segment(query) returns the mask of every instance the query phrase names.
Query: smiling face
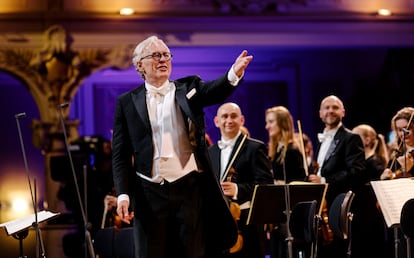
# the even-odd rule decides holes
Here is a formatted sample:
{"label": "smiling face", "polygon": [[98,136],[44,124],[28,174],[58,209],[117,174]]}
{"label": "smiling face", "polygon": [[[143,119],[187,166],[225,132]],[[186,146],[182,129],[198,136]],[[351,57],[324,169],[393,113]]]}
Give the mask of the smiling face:
{"label": "smiling face", "polygon": [[152,85],[157,86],[155,87],[162,86],[169,78],[172,70],[171,59],[161,55],[161,59],[158,61],[150,56],[155,53],[159,53],[163,54],[166,53],[170,53],[170,50],[162,40],[157,40],[152,42],[143,50],[142,57],[146,57],[138,61],[137,66],[138,71],[145,76],[145,80]]}
{"label": "smiling face", "polygon": [[244,124],[244,117],[241,113],[241,111],[238,105],[234,103],[225,103],[218,109],[217,114],[214,120],[216,127],[219,128],[223,139],[231,139],[237,136],[241,126]]}
{"label": "smiling face", "polygon": [[335,96],[327,96],[322,102],[320,108],[319,114],[321,119],[327,128],[330,129],[336,128],[338,125],[342,120],[342,119],[345,115],[345,110],[343,104],[341,100]]}

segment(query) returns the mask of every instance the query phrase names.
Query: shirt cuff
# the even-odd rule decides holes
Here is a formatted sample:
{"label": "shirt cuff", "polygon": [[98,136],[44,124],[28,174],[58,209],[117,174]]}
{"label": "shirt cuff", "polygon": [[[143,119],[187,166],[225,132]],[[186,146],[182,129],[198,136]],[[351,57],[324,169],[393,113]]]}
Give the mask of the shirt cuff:
{"label": "shirt cuff", "polygon": [[244,74],[244,71],[241,77],[239,77],[235,74],[233,66],[232,66],[228,73],[228,79],[229,83],[233,86],[237,86],[239,82],[242,78]]}
{"label": "shirt cuff", "polygon": [[235,183],[236,187],[235,194],[232,198],[232,200],[237,200],[238,198],[237,199],[238,193],[238,185],[236,184]]}
{"label": "shirt cuff", "polygon": [[326,178],[325,177],[321,177],[321,184],[326,184]]}
{"label": "shirt cuff", "polygon": [[129,196],[126,194],[120,194],[117,199],[117,204],[119,207],[120,202],[126,200],[128,203],[129,205],[130,201]]}

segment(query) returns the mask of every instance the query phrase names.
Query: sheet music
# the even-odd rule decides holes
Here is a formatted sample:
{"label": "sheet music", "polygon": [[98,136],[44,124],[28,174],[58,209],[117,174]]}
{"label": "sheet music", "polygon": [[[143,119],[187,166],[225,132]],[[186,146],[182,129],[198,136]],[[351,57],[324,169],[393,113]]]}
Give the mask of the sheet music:
{"label": "sheet music", "polygon": [[[35,214],[32,214],[25,217],[17,219],[4,223],[0,224],[0,228],[5,228],[7,234],[10,235],[17,233],[25,229],[30,228],[35,221]],[[41,211],[37,213],[38,223],[40,223],[47,220],[57,216],[59,215],[59,213],[55,213],[48,211]]]}
{"label": "sheet music", "polygon": [[388,227],[391,227],[400,224],[400,220],[401,212],[402,208],[406,201],[410,199],[414,198],[414,180],[407,178],[403,178],[399,179],[379,181],[370,181],[373,188],[378,201],[386,223]]}

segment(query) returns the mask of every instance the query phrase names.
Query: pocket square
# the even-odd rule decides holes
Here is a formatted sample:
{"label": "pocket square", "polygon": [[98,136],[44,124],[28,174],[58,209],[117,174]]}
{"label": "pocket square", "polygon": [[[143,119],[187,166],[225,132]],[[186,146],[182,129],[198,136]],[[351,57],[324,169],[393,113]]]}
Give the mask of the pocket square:
{"label": "pocket square", "polygon": [[186,98],[189,99],[193,97],[196,92],[196,89],[194,88],[192,89],[186,94]]}

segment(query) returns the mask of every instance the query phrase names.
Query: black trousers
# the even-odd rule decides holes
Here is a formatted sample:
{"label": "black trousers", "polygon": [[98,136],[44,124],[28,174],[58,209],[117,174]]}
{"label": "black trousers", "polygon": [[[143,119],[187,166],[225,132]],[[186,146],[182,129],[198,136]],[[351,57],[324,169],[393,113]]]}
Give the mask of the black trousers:
{"label": "black trousers", "polygon": [[142,258],[199,258],[204,257],[205,247],[205,239],[201,213],[203,203],[201,194],[200,179],[200,175],[196,172],[192,172],[187,175],[171,183],[166,181],[162,183],[154,183],[143,180],[139,180],[137,188],[142,189],[135,194],[135,218],[134,222],[136,243],[138,245],[136,248],[137,257]]}

